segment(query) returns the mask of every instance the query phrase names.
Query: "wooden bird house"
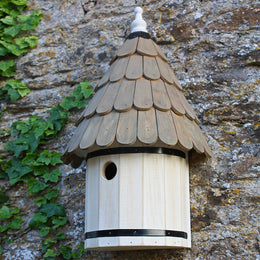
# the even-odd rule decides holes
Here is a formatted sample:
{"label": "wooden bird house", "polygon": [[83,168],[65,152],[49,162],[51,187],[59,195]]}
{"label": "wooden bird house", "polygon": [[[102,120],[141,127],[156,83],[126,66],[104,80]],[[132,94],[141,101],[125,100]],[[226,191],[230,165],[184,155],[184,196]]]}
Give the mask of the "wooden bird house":
{"label": "wooden bird house", "polygon": [[142,8],[135,8],[136,17],[132,24],[132,31],[121,48],[117,52],[110,68],[98,84],[95,94],[81,115],[78,126],[64,154],[64,163],[70,163],[74,167],[78,167],[83,160],[87,160],[86,190],[85,248],[99,250],[123,250],[157,248],[191,247],[189,191],[189,165],[191,161],[196,162],[211,155],[205,138],[199,126],[199,121],[184,95],[180,84],[167,62],[166,56],[146,31],[146,22],[141,18]]}

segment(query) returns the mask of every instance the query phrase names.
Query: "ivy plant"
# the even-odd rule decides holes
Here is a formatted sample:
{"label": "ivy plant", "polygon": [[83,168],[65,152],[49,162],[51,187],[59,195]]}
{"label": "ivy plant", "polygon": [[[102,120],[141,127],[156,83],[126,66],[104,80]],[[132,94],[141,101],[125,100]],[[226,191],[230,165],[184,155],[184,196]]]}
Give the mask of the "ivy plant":
{"label": "ivy plant", "polygon": [[[61,173],[57,167],[62,163],[60,153],[44,149],[43,146],[50,140],[57,137],[57,135],[65,124],[72,109],[81,109],[86,105],[87,99],[92,93],[92,89],[88,81],[79,83],[72,95],[67,97],[59,104],[48,111],[50,117],[46,118],[42,118],[36,115],[32,116],[26,121],[18,121],[13,123],[10,129],[11,140],[6,143],[5,147],[9,154],[8,160],[0,157],[0,178],[8,180],[12,186],[19,184],[27,186],[27,191],[31,194],[38,208],[31,220],[28,228],[38,230],[39,236],[43,239],[41,248],[43,258],[49,260],[57,257],[61,257],[65,259],[72,259],[81,258],[84,250],[84,244],[80,243],[73,249],[66,244],[66,235],[59,229],[67,224],[66,210],[63,205],[58,202],[59,191],[54,187],[59,180]],[[15,63],[15,59],[37,45],[38,38],[32,35],[28,35],[27,31],[34,30],[41,20],[41,13],[38,9],[27,15],[23,13],[27,6],[27,0],[0,0],[0,79],[4,79],[4,85],[0,89],[0,98],[3,102],[0,108],[0,116],[7,109],[9,101],[13,102],[27,95],[30,91],[26,84],[16,79],[8,79],[14,76],[16,70]],[[11,198],[4,192],[0,189],[0,255],[2,252],[2,245],[8,242],[13,230],[20,229],[23,220],[20,216],[20,209],[12,205],[13,198]],[[5,130],[0,128],[0,139],[5,138],[10,134]]]}
{"label": "ivy plant", "polygon": [[64,98],[62,102],[48,111],[49,116],[46,120],[35,115],[30,117],[27,121],[17,121],[12,124],[10,130],[13,140],[8,141],[5,147],[13,157],[5,164],[4,171],[5,177],[9,180],[11,185],[21,182],[28,186],[28,192],[36,195],[41,194],[34,199],[39,211],[35,213],[29,224],[29,228],[39,230],[39,236],[45,239],[42,244],[42,248],[45,259],[55,259],[55,257],[61,255],[66,259],[77,258],[81,256],[84,247],[80,246],[76,251],[61,242],[66,239],[66,235],[56,231],[61,227],[67,224],[66,212],[64,206],[56,201],[59,194],[58,189],[52,188],[54,184],[58,182],[61,175],[60,171],[57,167],[62,163],[61,154],[54,151],[51,151],[41,148],[49,140],[56,137],[66,122],[71,110],[75,109],[79,109],[85,106],[88,98],[90,97],[93,91],[88,81],[86,81],[79,84],[70,96]]}

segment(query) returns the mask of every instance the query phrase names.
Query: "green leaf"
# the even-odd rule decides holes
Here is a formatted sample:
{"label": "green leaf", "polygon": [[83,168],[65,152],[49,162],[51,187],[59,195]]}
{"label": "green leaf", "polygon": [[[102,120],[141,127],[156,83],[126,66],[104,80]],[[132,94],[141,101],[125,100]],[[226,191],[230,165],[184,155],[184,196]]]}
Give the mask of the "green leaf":
{"label": "green leaf", "polygon": [[6,169],[6,171],[10,180],[11,185],[15,184],[16,182],[21,181],[23,176],[31,172],[33,170],[27,166],[22,164],[21,160],[20,160],[16,158],[12,158],[10,161],[10,167]]}
{"label": "green leaf", "polygon": [[61,174],[60,170],[59,169],[55,169],[55,170],[51,172],[47,172],[47,173],[43,175],[43,177],[45,181],[46,184],[48,181],[52,182],[56,182],[58,181]]}
{"label": "green leaf", "polygon": [[0,46],[0,56],[5,56],[8,52],[6,48]]}
{"label": "green leaf", "polygon": [[4,29],[4,33],[5,35],[14,37],[15,36],[19,33],[22,28],[23,27],[19,24],[16,25],[12,26],[11,26]]}
{"label": "green leaf", "polygon": [[65,259],[71,259],[72,255],[71,256],[72,248],[67,246],[62,246],[60,252],[61,250],[61,253]]}
{"label": "green leaf", "polygon": [[39,156],[39,157],[36,162],[43,165],[50,165],[54,166],[58,164],[63,163],[61,159],[61,154],[56,152],[51,152],[48,150],[44,150]]}
{"label": "green leaf", "polygon": [[49,170],[48,166],[40,166],[36,167],[33,167],[34,173],[35,176],[44,175],[49,172]]}
{"label": "green leaf", "polygon": [[12,215],[19,213],[19,208],[18,207],[14,207],[11,212]]}
{"label": "green leaf", "polygon": [[42,228],[41,228],[39,232],[39,236],[42,237],[46,236],[49,232],[50,231],[50,227],[44,227]]}
{"label": "green leaf", "polygon": [[82,256],[82,252],[73,251],[72,254],[73,259],[76,259],[81,257]]}
{"label": "green leaf", "polygon": [[59,228],[57,227],[62,226],[66,224],[67,222],[67,217],[57,217],[59,218],[55,218],[52,220],[53,228],[54,229]]}
{"label": "green leaf", "polygon": [[5,71],[7,70],[14,65],[14,61],[12,60],[9,60],[5,61],[0,61],[0,70]]}
{"label": "green leaf", "polygon": [[48,190],[46,194],[45,193],[45,198],[48,200],[52,200],[50,199],[57,197],[59,194],[59,190],[58,189],[54,189],[52,190]]}
{"label": "green leaf", "polygon": [[15,25],[16,23],[15,19],[13,18],[15,17],[9,16],[5,16],[4,18],[0,19],[0,21],[4,23],[4,24],[11,25]]}
{"label": "green leaf", "polygon": [[28,192],[31,193],[36,193],[42,190],[43,190],[49,186],[50,185],[48,185],[44,183],[39,180],[32,178],[30,178],[26,183],[28,186],[29,184]]}
{"label": "green leaf", "polygon": [[47,216],[41,213],[35,213],[29,224],[29,227],[33,229],[36,229],[41,225],[47,222],[48,219]]}
{"label": "green leaf", "polygon": [[93,93],[93,90],[90,85],[90,82],[86,81],[85,82],[81,82],[79,85],[81,86],[81,91],[85,99],[89,98]]}
{"label": "green leaf", "polygon": [[2,206],[0,209],[0,218],[2,218],[7,219],[12,217],[12,215],[9,208],[6,206]]}
{"label": "green leaf", "polygon": [[48,218],[54,216],[65,216],[65,210],[63,206],[57,203],[49,202],[51,203],[44,204],[40,210],[41,213],[46,214],[46,215]]}
{"label": "green leaf", "polygon": [[9,199],[9,198],[0,188],[0,203],[4,203],[8,201]]}
{"label": "green leaf", "polygon": [[20,229],[21,225],[22,221],[23,222],[22,218],[18,217],[14,217],[14,219],[10,222],[8,223],[6,227],[8,228],[15,229]]}
{"label": "green leaf", "polygon": [[10,1],[16,5],[27,6],[27,0],[12,0]]}
{"label": "green leaf", "polygon": [[44,204],[46,204],[47,201],[46,198],[42,197],[38,197],[33,201],[37,204],[36,205],[40,207]]}
{"label": "green leaf", "polygon": [[67,110],[69,110],[74,107],[73,105],[73,101],[74,101],[73,97],[69,96],[67,97],[65,97],[60,105],[62,107]]}
{"label": "green leaf", "polygon": [[67,236],[65,236],[67,235],[62,232],[58,233],[55,238],[56,239],[58,240],[62,240],[66,239]]}
{"label": "green leaf", "polygon": [[53,249],[48,249],[47,252],[42,256],[47,257],[54,257],[58,255],[54,252],[54,250]]}

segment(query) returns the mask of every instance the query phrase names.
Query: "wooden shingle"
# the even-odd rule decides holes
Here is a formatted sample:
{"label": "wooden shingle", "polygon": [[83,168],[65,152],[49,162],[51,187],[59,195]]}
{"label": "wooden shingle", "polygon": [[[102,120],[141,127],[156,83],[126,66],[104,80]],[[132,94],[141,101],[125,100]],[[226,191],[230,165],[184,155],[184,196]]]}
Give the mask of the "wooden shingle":
{"label": "wooden shingle", "polygon": [[69,143],[64,155],[64,161],[73,165],[77,165],[88,155],[89,151],[94,151],[108,147],[143,146],[157,146],[190,151],[190,155],[194,158],[200,158],[209,157],[211,153],[204,136],[198,125],[199,121],[194,111],[182,92],[180,84],[167,62],[167,58],[157,44],[151,39],[136,35],[133,39],[127,39],[119,51],[110,68],[101,79],[95,94],[81,115],[78,126],[73,137]]}

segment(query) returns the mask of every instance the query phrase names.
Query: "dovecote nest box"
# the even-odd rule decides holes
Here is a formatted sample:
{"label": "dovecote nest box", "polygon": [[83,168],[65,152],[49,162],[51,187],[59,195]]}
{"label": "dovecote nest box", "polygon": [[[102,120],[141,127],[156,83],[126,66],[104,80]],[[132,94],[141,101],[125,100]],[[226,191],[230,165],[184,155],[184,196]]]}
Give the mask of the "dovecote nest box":
{"label": "dovecote nest box", "polygon": [[189,163],[210,157],[210,151],[204,136],[199,127],[199,121],[184,95],[180,83],[167,63],[167,59],[163,52],[146,31],[146,24],[141,15],[143,9],[135,8],[136,17],[131,26],[132,30],[122,47],[118,50],[110,68],[98,84],[95,94],[81,115],[78,126],[64,154],[63,159],[65,163],[69,163],[74,167],[78,167],[83,160],[87,160],[86,192],[85,247],[89,249],[100,250],[122,250],[156,248],[191,247],[189,193]]}

